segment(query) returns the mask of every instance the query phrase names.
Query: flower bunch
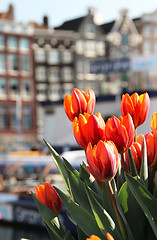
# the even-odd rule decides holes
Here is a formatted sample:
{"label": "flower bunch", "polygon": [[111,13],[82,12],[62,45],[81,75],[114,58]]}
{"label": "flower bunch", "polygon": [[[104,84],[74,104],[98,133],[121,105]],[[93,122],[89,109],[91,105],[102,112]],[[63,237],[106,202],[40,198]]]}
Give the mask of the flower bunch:
{"label": "flower bunch", "polygon": [[137,136],[137,129],[146,119],[149,111],[150,101],[148,93],[141,94],[135,93],[131,95],[125,93],[122,97],[121,106],[121,117],[112,116],[105,122],[100,113],[94,113],[95,101],[95,95],[93,91],[89,89],[88,94],[75,88],[71,95],[66,95],[64,101],[64,108],[68,118],[72,123],[72,130],[76,140],[80,147],[85,151],[87,162],[82,163],[78,172],[66,159],[60,157],[51,146],[49,143],[45,142],[51,153],[54,161],[64,179],[67,189],[67,193],[63,192],[59,189],[47,183],[36,188],[35,195],[32,193],[34,199],[42,216],[51,237],[51,239],[63,240],[73,240],[73,236],[60,220],[58,213],[60,212],[62,205],[61,201],[63,201],[71,220],[75,223],[77,230],[77,239],[80,240],[115,240],[138,240],[157,239],[157,185],[156,181],[157,159],[157,113],[154,113],[151,119],[151,132]]}

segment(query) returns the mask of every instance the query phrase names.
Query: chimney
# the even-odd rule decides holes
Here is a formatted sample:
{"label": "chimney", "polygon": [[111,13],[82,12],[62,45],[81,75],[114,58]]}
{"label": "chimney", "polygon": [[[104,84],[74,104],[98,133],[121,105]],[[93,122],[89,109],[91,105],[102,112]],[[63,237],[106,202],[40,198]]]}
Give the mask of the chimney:
{"label": "chimney", "polygon": [[48,28],[48,16],[44,16],[43,19],[43,26],[47,28]]}
{"label": "chimney", "polygon": [[6,19],[7,18],[9,20],[14,20],[14,8],[13,4],[10,4],[8,10]]}

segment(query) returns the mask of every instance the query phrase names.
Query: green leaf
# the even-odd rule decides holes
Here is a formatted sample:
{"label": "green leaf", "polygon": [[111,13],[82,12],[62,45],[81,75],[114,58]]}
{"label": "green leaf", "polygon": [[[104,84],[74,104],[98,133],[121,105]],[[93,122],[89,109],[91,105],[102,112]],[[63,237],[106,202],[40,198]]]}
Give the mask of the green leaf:
{"label": "green leaf", "polygon": [[83,163],[80,167],[80,178],[84,183],[85,181],[87,185],[97,194],[101,197],[102,197],[102,193],[98,184],[95,179],[89,172],[87,169],[87,165],[84,161]]}
{"label": "green leaf", "polygon": [[92,216],[84,209],[76,203],[70,199],[67,195],[62,192],[62,191],[55,187],[56,190],[64,203],[64,204],[68,210],[70,214],[74,220],[76,224],[77,225],[78,225],[85,234],[89,237],[93,234],[94,234],[101,238],[102,240],[104,237],[104,236],[98,227],[96,222],[93,216]]}
{"label": "green leaf", "polygon": [[40,213],[42,217],[44,222],[45,222],[46,226],[51,237],[55,236],[55,239],[58,240],[62,240],[64,235],[64,233],[63,229],[60,224],[58,220],[58,218],[51,209],[47,207],[39,201],[33,193],[32,192],[32,196]]}
{"label": "green leaf", "polygon": [[69,160],[67,160],[64,158],[63,157],[64,164],[66,168],[67,169],[74,173],[75,175],[79,177],[79,172],[67,161]]}
{"label": "green leaf", "polygon": [[79,226],[77,226],[77,228],[78,240],[86,240],[88,236],[81,230]]}
{"label": "green leaf", "polygon": [[126,173],[126,177],[128,185],[132,193],[136,199],[143,211],[143,212],[147,218],[153,230],[156,237],[157,237],[157,199],[138,181],[127,174]]}
{"label": "green leaf", "polygon": [[111,217],[108,213],[100,204],[95,198],[92,193],[88,187],[87,185],[86,188],[86,189],[91,206],[93,212],[96,220],[99,227],[105,236],[107,232],[111,233],[114,238],[115,236],[115,239],[121,239],[120,233],[119,232],[115,224],[115,223]]}
{"label": "green leaf", "polygon": [[[121,188],[119,192],[119,200],[122,206],[125,216],[133,234],[135,240],[144,239],[145,233],[144,234],[144,230],[146,227],[146,219],[144,214],[134,196],[130,190],[126,181]],[[138,232],[137,230],[138,228]]]}
{"label": "green leaf", "polygon": [[141,166],[140,170],[140,174],[139,175],[141,179],[145,182],[146,186],[148,186],[148,169],[147,154],[147,150],[145,138],[143,136],[143,154]]}
{"label": "green leaf", "polygon": [[[64,238],[64,240],[74,240],[73,236],[72,236],[70,231],[68,230],[65,235]],[[55,239],[54,238],[54,240],[55,240]]]}
{"label": "green leaf", "polygon": [[136,167],[135,162],[132,155],[131,149],[128,149],[129,157],[130,170],[130,174],[133,176],[137,176],[138,174]]}

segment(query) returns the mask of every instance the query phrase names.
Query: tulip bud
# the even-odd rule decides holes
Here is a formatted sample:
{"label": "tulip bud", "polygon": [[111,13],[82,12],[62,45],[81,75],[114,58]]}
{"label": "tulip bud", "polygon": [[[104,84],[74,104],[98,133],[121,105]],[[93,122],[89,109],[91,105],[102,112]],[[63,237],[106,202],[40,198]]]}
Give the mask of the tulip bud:
{"label": "tulip bud", "polygon": [[123,117],[128,113],[130,114],[133,120],[135,128],[136,128],[140,125],[146,120],[148,113],[150,105],[150,99],[148,93],[143,93],[145,94],[138,95],[138,93],[135,93],[130,96],[128,95],[130,94],[126,94],[122,96],[121,107],[121,112]]}
{"label": "tulip bud", "polygon": [[45,182],[45,185],[39,185],[39,187],[36,186],[35,191],[36,198],[42,203],[51,209],[56,215],[61,211],[62,207],[62,201],[58,194],[54,188],[50,183]]}
{"label": "tulip bud", "polygon": [[66,95],[64,99],[64,108],[67,115],[69,119],[69,120],[73,122],[74,118],[79,116],[79,114],[82,114],[87,113],[92,114],[94,110],[95,104],[95,96],[94,92],[90,89],[86,90],[88,91],[88,95],[87,93],[86,95],[84,91],[81,91],[75,88],[76,89],[73,89],[71,97],[70,95]]}
{"label": "tulip bud", "polygon": [[117,172],[118,165],[119,161],[119,157],[117,149],[113,142],[109,141],[104,141],[100,140],[92,149],[92,146],[90,142],[88,145],[86,151],[86,156],[89,167],[88,169],[92,175],[96,178],[101,181],[109,181],[114,177]]}

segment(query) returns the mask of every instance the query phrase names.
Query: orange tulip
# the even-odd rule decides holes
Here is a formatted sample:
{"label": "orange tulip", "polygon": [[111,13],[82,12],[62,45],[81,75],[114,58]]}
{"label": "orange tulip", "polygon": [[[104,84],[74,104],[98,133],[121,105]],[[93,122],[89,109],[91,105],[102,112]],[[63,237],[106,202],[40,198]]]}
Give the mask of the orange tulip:
{"label": "orange tulip", "polygon": [[157,138],[157,112],[154,112],[151,118],[151,123],[150,121],[151,128],[156,138]]}
{"label": "orange tulip", "polygon": [[105,133],[107,140],[111,140],[116,146],[120,154],[124,153],[131,145],[133,141],[135,131],[133,122],[131,117],[130,114],[128,114],[123,117],[120,117],[119,119],[114,116],[110,117],[106,123],[105,129]]}
{"label": "orange tulip", "polygon": [[108,181],[112,179],[115,175],[117,172],[118,165],[119,159],[118,151],[116,147],[113,142],[109,141],[104,141],[100,140],[93,148],[90,142],[88,145],[86,151],[86,156],[89,167],[88,169],[92,175],[96,178],[101,181]]}
{"label": "orange tulip", "polygon": [[114,239],[111,235],[110,233],[106,233],[107,239],[108,240],[114,240]]}
{"label": "orange tulip", "polygon": [[148,113],[150,105],[150,99],[148,93],[146,93],[139,95],[136,92],[130,96],[129,95],[129,94],[122,95],[121,108],[121,112],[123,117],[128,113],[130,114],[133,120],[136,129],[139,125],[140,125],[146,120]]}
{"label": "orange tulip", "polygon": [[62,207],[62,201],[58,194],[54,188],[50,183],[46,182],[45,181],[45,185],[39,185],[39,187],[36,186],[35,191],[36,198],[42,203],[51,209],[56,215],[61,211]]}
{"label": "orange tulip", "polygon": [[140,143],[143,147],[143,137],[145,137],[146,144],[147,150],[147,156],[148,166],[149,166],[153,167],[156,163],[157,145],[157,141],[153,133],[154,132],[150,132],[144,135],[142,135],[142,134],[137,137],[136,141]]}
{"label": "orange tulip", "polygon": [[75,88],[76,89],[73,89],[71,97],[70,95],[66,95],[64,99],[64,108],[67,115],[70,121],[73,121],[75,117],[78,117],[80,113],[82,114],[87,113],[92,114],[94,110],[95,104],[95,96],[94,92],[90,89],[86,90],[88,91],[88,95],[87,93],[86,95],[84,91],[81,91]]}
{"label": "orange tulip", "polygon": [[81,148],[86,149],[89,142],[93,145],[98,144],[96,143],[100,140],[104,140],[105,138],[105,123],[100,113],[97,113],[93,115],[91,115],[87,113],[83,114],[85,115],[80,114],[78,119],[77,116],[74,120],[72,125],[73,133],[77,142],[80,146]]}
{"label": "orange tulip", "polygon": [[[142,145],[140,143],[136,142],[134,142],[131,146],[130,148],[132,153],[132,154],[136,167],[138,173],[140,170],[142,159]],[[129,160],[129,155],[128,151],[126,151],[125,156],[125,162],[127,171],[129,171],[130,167]]]}
{"label": "orange tulip", "polygon": [[91,235],[90,238],[85,239],[87,240],[102,240],[100,238],[95,235]]}

